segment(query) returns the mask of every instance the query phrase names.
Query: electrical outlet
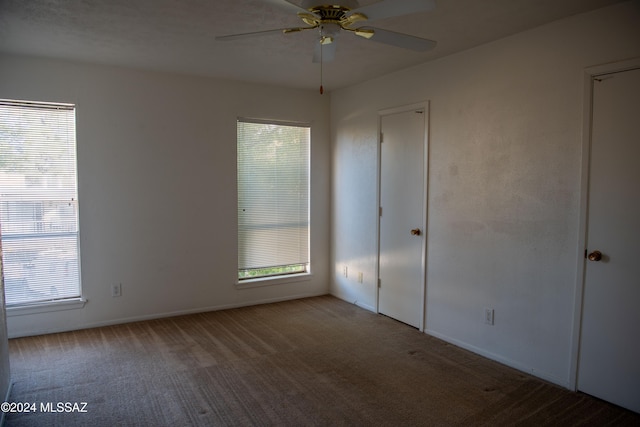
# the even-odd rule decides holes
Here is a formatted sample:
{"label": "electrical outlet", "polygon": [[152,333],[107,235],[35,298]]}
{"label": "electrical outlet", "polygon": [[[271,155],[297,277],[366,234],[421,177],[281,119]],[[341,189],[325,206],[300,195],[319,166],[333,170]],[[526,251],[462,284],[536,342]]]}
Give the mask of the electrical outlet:
{"label": "electrical outlet", "polygon": [[359,283],[363,283],[363,272],[359,272],[358,275],[358,281]]}
{"label": "electrical outlet", "polygon": [[494,325],[494,309],[490,308],[484,308],[484,323],[490,325]]}
{"label": "electrical outlet", "polygon": [[349,267],[345,266],[344,265],[343,272],[344,277],[348,277],[348,268]]}
{"label": "electrical outlet", "polygon": [[113,284],[111,288],[111,293],[112,297],[120,297],[122,294],[121,284],[119,283],[117,284]]}

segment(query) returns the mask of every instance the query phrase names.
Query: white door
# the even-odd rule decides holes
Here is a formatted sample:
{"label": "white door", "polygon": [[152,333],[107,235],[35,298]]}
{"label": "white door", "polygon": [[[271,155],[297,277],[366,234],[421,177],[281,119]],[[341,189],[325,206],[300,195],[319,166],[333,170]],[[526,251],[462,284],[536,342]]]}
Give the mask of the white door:
{"label": "white door", "polygon": [[587,237],[587,259],[586,263],[578,383],[579,390],[640,413],[640,262],[639,257],[640,243],[640,69],[598,77],[593,83],[593,105],[591,163],[590,168]]}
{"label": "white door", "polygon": [[418,328],[422,330],[424,298],[425,206],[425,175],[426,107],[381,115],[380,182],[380,196],[379,287],[378,312]]}

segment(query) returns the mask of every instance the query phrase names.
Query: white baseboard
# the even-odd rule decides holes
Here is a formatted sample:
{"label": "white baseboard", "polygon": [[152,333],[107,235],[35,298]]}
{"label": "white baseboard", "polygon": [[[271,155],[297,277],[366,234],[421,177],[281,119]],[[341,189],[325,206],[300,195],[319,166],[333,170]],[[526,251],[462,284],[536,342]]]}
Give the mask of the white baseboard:
{"label": "white baseboard", "polygon": [[365,309],[374,313],[377,313],[377,311],[374,307],[356,300],[356,301],[353,302],[355,305],[361,308]]}
{"label": "white baseboard", "polygon": [[164,318],[193,314],[237,308],[273,303],[291,300],[327,295],[326,291],[317,293],[305,293],[274,298],[270,298],[246,302],[230,304],[226,304],[189,309],[158,313],[148,315],[134,316],[98,322],[93,322],[66,328],[54,328],[25,333],[12,335],[8,338],[16,338],[65,332],[107,326]]}
{"label": "white baseboard", "polygon": [[424,332],[429,335],[449,343],[505,365],[520,371],[571,390],[569,379],[562,379],[548,373],[537,370],[531,367],[496,354],[447,336],[431,330],[426,329]]}
{"label": "white baseboard", "polygon": [[332,290],[328,293],[331,295],[346,302],[351,303],[361,308],[365,309],[374,313],[378,313],[377,312],[376,308],[370,305],[369,305],[357,300],[350,300],[345,296],[338,293],[334,291],[336,290]]}

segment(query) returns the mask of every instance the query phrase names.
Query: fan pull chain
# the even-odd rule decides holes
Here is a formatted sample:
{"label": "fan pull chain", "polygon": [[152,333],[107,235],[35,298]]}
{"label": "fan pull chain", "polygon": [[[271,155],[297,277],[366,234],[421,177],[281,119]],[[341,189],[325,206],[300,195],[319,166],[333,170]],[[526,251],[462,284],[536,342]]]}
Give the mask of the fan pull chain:
{"label": "fan pull chain", "polygon": [[322,95],[324,91],[323,86],[323,44],[321,39],[320,44],[320,94]]}

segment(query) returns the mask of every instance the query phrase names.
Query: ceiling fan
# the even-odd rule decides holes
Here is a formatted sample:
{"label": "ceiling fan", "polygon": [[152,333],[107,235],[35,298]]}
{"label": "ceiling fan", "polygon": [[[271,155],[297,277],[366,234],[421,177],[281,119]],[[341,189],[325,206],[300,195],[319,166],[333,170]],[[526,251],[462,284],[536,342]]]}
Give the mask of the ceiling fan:
{"label": "ceiling fan", "polygon": [[357,0],[302,0],[300,7],[291,0],[276,0],[276,2],[292,6],[306,26],[287,28],[220,36],[215,37],[219,41],[229,41],[252,37],[281,33],[288,34],[317,29],[319,35],[316,40],[313,61],[321,63],[333,60],[335,56],[337,38],[340,32],[345,31],[372,41],[421,52],[433,49],[437,45],[435,41],[410,35],[368,26],[362,26],[362,24],[382,19],[411,14],[430,11],[435,7],[435,0],[384,0],[368,5],[360,6]]}

